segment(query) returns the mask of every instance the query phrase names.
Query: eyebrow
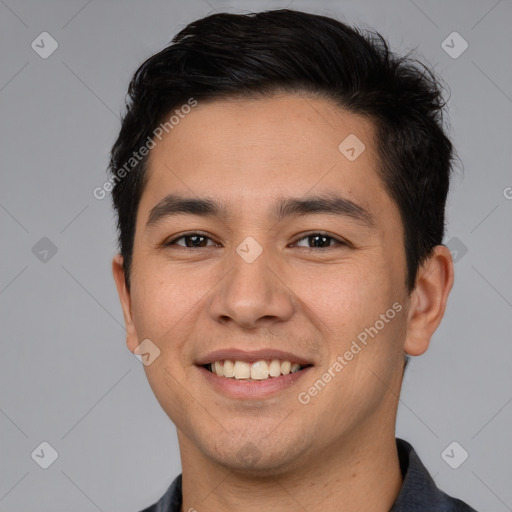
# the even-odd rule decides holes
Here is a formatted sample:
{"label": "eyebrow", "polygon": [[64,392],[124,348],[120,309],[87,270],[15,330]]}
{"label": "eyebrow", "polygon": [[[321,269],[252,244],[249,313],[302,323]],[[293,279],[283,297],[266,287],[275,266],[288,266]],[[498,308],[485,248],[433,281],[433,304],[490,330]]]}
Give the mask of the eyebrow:
{"label": "eyebrow", "polygon": [[[327,214],[350,218],[370,227],[374,225],[373,219],[369,211],[362,206],[346,198],[331,194],[324,194],[300,198],[281,198],[275,201],[271,209],[272,216],[279,221],[288,217],[312,214]],[[206,217],[216,217],[227,219],[229,215],[226,205],[222,202],[207,198],[201,198],[185,197],[174,193],[166,196],[151,209],[146,224],[147,229],[170,217],[182,214]]]}

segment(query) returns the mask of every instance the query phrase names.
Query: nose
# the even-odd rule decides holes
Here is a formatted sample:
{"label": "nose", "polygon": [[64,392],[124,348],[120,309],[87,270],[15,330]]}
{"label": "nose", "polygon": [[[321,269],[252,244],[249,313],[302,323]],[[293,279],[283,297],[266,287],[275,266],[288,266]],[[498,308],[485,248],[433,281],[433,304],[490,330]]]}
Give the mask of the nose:
{"label": "nose", "polygon": [[291,318],[295,310],[297,301],[281,266],[264,252],[254,261],[250,263],[235,254],[233,260],[233,265],[212,296],[209,309],[211,318],[218,323],[227,324],[232,323],[245,329],[255,329],[263,327],[270,327],[274,324],[287,321]]}

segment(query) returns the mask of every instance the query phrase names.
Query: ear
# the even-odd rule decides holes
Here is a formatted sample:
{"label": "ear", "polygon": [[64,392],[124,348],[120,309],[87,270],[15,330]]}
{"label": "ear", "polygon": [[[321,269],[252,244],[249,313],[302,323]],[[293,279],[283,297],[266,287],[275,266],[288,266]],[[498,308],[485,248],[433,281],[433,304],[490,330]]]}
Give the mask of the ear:
{"label": "ear", "polygon": [[415,356],[423,354],[427,349],[433,334],[442,320],[446,307],[447,300],[453,284],[454,276],[452,256],[447,247],[439,245],[435,247],[431,256],[420,268],[417,275],[415,288],[411,294],[411,301],[408,313],[407,333],[404,345],[404,351],[409,355]]}
{"label": "ear", "polygon": [[131,301],[130,291],[127,289],[125,275],[123,265],[123,257],[117,253],[112,262],[112,268],[113,274],[121,304],[125,323],[126,335],[126,343],[129,350],[133,353],[139,342],[132,316]]}

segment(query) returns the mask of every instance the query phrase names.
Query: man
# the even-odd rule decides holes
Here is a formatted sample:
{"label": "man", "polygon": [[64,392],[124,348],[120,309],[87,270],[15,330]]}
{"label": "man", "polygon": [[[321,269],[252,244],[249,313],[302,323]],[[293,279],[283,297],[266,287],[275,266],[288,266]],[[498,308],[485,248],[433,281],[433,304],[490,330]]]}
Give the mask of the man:
{"label": "man", "polygon": [[396,413],[406,358],[424,353],[443,315],[453,280],[451,253],[442,243],[453,148],[442,127],[442,93],[434,75],[416,62],[394,56],[378,34],[365,34],[330,18],[287,10],[246,15],[216,14],[191,23],[175,37],[172,44],[146,61],[135,74],[129,88],[130,101],[111,158],[113,199],[118,218],[120,253],[113,260],[113,272],[125,317],[128,349],[142,357],[147,378],[161,406],[177,428],[183,470],[162,498],[145,511],[375,511],[471,511],[475,509],[439,491],[410,444],[395,438]]}

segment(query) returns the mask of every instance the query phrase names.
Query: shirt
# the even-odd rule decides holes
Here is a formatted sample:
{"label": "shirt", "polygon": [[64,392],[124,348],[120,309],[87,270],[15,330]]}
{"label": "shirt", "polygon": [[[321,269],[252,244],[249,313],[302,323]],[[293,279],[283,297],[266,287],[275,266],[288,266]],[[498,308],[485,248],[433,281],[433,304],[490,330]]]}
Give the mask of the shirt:
{"label": "shirt", "polygon": [[[477,512],[461,500],[449,496],[439,489],[413,448],[408,442],[397,438],[396,441],[403,481],[400,492],[390,512]],[[182,475],[180,474],[173,482],[159,501],[151,506],[141,512],[180,512],[182,504]]]}

